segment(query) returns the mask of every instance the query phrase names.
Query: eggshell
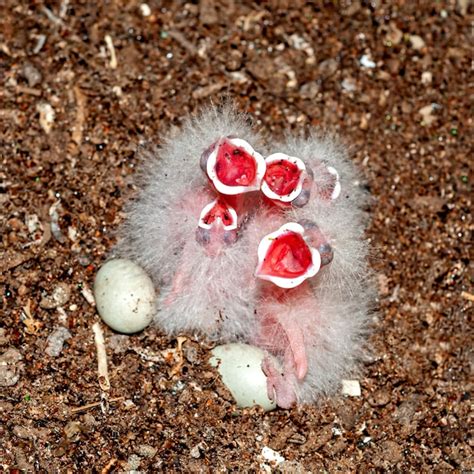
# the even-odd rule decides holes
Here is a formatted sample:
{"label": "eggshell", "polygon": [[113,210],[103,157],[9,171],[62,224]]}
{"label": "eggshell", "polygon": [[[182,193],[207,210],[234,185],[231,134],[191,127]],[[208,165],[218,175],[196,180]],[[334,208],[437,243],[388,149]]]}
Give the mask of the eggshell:
{"label": "eggshell", "polygon": [[113,329],[119,332],[129,334],[143,330],[152,320],[155,310],[155,302],[156,298],[153,283],[143,269],[132,261],[125,259],[114,259],[105,263],[97,273],[94,284],[94,294],[98,312],[104,322]]}
{"label": "eggshell", "polygon": [[[261,367],[262,362],[267,354],[262,350],[256,347],[244,344],[235,343],[231,343],[215,347],[211,352],[213,354],[210,360],[210,364],[218,369],[223,382],[232,394],[239,407],[250,407],[255,405],[259,405],[263,407],[266,412],[276,408],[276,404],[268,398],[267,389],[267,379]],[[276,367],[278,362],[272,358]]]}

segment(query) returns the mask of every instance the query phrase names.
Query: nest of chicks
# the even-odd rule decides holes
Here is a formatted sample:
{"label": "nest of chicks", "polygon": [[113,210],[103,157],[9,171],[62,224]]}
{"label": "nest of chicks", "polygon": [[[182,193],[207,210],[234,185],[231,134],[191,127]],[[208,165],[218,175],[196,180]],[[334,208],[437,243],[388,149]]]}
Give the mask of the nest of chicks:
{"label": "nest of chicks", "polygon": [[262,138],[250,125],[247,117],[230,108],[210,108],[197,117],[188,119],[180,130],[171,132],[163,139],[160,147],[145,152],[137,197],[126,208],[127,215],[114,255],[132,260],[147,272],[158,291],[154,321],[167,334],[190,334],[223,343],[242,342],[258,348],[262,354],[260,368],[265,380],[268,399],[286,409],[297,403],[314,402],[320,395],[333,393],[340,385],[342,379],[355,371],[364,352],[373,288],[367,262],[368,246],[363,234],[367,219],[367,195],[344,147],[333,138],[312,131],[305,137],[288,136],[281,142]]}

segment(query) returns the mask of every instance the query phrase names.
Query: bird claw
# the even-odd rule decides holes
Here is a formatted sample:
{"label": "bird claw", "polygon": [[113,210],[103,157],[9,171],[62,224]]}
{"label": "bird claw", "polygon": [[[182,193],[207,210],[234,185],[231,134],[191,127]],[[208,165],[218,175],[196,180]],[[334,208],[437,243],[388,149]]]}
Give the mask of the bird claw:
{"label": "bird claw", "polygon": [[279,371],[267,356],[262,363],[262,369],[267,377],[267,393],[269,398],[282,408],[287,409],[292,407],[296,402],[296,395],[293,386],[293,381],[291,376],[289,377]]}

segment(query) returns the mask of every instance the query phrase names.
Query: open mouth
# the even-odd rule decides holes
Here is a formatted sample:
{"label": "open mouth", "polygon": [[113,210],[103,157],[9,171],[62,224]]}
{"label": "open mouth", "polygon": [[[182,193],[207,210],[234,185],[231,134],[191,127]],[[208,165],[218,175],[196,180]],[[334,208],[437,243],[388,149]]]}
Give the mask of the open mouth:
{"label": "open mouth", "polygon": [[209,155],[206,165],[206,173],[218,192],[225,195],[234,195],[254,191],[260,189],[261,182],[265,173],[266,166],[265,161],[261,155],[253,149],[249,143],[244,140],[237,138],[221,138]]}
{"label": "open mouth", "polygon": [[302,190],[305,176],[306,167],[302,160],[298,158],[289,156],[282,153],[276,153],[269,156],[265,159],[266,165],[266,172],[262,184],[261,189],[264,195],[270,199],[279,201],[289,203],[298,197]]}
{"label": "open mouth", "polygon": [[303,281],[316,275],[320,268],[321,264],[321,258],[317,250],[308,246],[303,237],[304,233],[304,229],[300,224],[291,222],[284,225],[276,231],[264,237],[260,243],[258,249],[258,264],[255,276],[258,278],[269,281],[282,288],[294,288],[303,282]]}
{"label": "open mouth", "polygon": [[198,226],[204,229],[210,229],[220,221],[224,230],[235,230],[237,227],[237,214],[235,210],[224,202],[221,200],[217,199],[204,207],[200,215]]}

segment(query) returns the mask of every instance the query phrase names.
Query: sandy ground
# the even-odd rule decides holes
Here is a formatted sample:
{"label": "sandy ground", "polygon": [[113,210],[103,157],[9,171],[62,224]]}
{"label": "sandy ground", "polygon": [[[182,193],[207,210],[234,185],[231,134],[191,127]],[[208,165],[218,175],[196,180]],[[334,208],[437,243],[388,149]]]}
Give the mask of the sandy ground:
{"label": "sandy ground", "polygon": [[[472,199],[472,38],[470,28],[472,9],[466,1],[316,2],[310,6],[301,1],[237,2],[141,2],[112,0],[108,2],[7,2],[1,7],[0,22],[0,467],[9,472],[118,472],[127,470],[181,472],[260,471],[264,446],[273,449],[285,459],[278,468],[286,472],[385,471],[410,472],[467,472],[474,469],[471,432],[473,271],[469,261]],[[218,102],[224,94],[255,117],[262,131],[279,136],[287,128],[297,132],[316,125],[342,136],[365,176],[373,198],[369,233],[379,285],[378,316],[374,319],[373,355],[367,362],[360,397],[321,400],[319,405],[264,413],[258,408],[238,409],[206,361],[210,344],[188,338],[183,344],[184,364],[176,366],[176,341],[151,328],[129,339],[104,328],[112,389],[106,398],[98,385],[93,327],[98,318],[90,296],[94,275],[114,242],[114,233],[123,218],[123,204],[133,194],[137,144],[144,140],[160,141],[160,134],[211,100]],[[51,334],[67,337],[63,346],[52,347]]]}

